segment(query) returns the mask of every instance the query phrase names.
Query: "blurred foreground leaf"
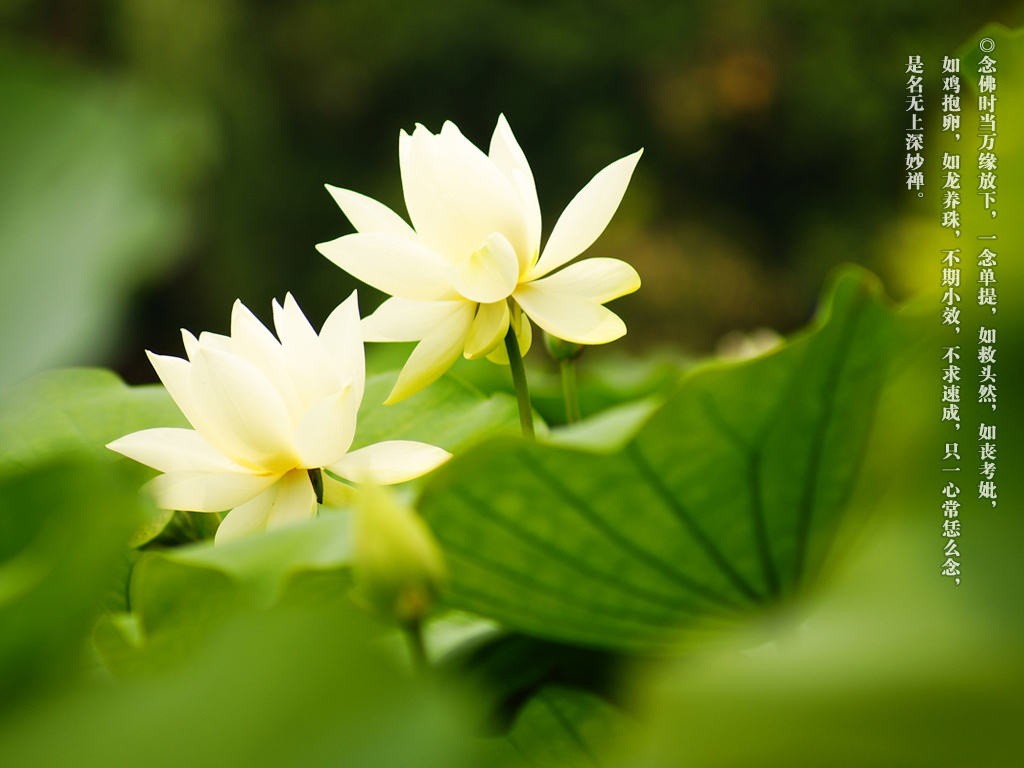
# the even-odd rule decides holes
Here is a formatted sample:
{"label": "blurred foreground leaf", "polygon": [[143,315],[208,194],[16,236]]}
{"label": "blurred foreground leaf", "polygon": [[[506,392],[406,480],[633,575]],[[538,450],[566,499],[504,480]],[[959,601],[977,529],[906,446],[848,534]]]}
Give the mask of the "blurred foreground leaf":
{"label": "blurred foreground leaf", "polygon": [[217,546],[208,541],[170,549],[145,551],[135,564],[126,587],[128,596],[124,612],[111,613],[101,621],[94,635],[98,651],[109,669],[119,676],[145,671],[162,670],[184,660],[207,642],[231,616],[254,609],[265,609],[275,605],[300,603],[317,606],[327,614],[351,607],[348,600],[349,524],[348,514],[334,514]]}
{"label": "blurred foreground leaf", "polygon": [[105,448],[106,444],[130,432],[161,426],[188,427],[187,422],[164,388],[158,385],[130,387],[110,370],[82,368],[47,371],[38,375],[9,391],[0,402],[0,471],[13,467],[31,467],[56,456],[79,456],[136,467],[140,466]]}
{"label": "blurred foreground leaf", "polygon": [[646,768],[815,768],[828,765],[837,768],[915,768],[942,764],[1002,768],[1020,765],[1024,755],[1024,737],[1019,726],[1024,716],[1024,629],[1020,586],[1023,575],[1017,548],[1024,535],[1017,510],[972,518],[969,556],[972,578],[958,587],[939,576],[941,545],[936,519],[889,523],[814,605],[807,606],[798,620],[735,638],[736,644],[692,660],[658,681],[650,715],[652,743],[647,758],[628,765]]}
{"label": "blurred foreground leaf", "polygon": [[657,650],[678,640],[683,627],[697,619],[727,619],[756,610],[794,591],[822,560],[854,482],[887,365],[888,344],[895,327],[873,276],[853,269],[838,280],[813,329],[775,353],[749,362],[712,364],[692,373],[622,451],[607,456],[510,439],[491,440],[440,469],[427,484],[421,508],[443,547],[451,568],[451,605],[492,617],[519,631],[566,642],[633,651]]}
{"label": "blurred foreground leaf", "polygon": [[186,661],[166,673],[90,687],[38,709],[24,712],[0,732],[0,765],[22,767],[67,765],[91,768],[208,766],[250,768],[342,765],[372,768],[457,768],[462,731],[457,707],[446,696],[403,675],[373,647],[374,630],[355,611],[313,611],[294,607],[236,615]]}
{"label": "blurred foreground leaf", "polygon": [[[41,373],[8,391],[0,401],[0,471],[21,467],[34,467],[58,457],[87,457],[105,464],[112,464],[138,487],[155,474],[153,470],[126,459],[104,447],[109,442],[130,432],[161,426],[189,426],[163,386],[128,387],[115,373],[100,369],[64,369]],[[156,535],[171,517],[172,511],[155,509],[150,503],[147,507],[147,518],[133,538],[133,544],[141,544]]]}
{"label": "blurred foreground leaf", "polygon": [[106,591],[116,583],[129,533],[137,525],[140,514],[138,499],[134,486],[96,461],[81,461],[52,464],[19,474],[7,474],[0,482],[0,716],[27,694],[36,693],[46,686],[75,679],[75,672],[84,658],[85,641],[93,620],[101,612]]}
{"label": "blurred foreground leaf", "polygon": [[351,558],[351,516],[346,513],[329,514],[298,524],[214,546],[210,541],[170,550],[159,555],[173,562],[220,571],[244,588],[247,598],[255,605],[266,607],[274,603],[282,594],[289,579],[298,573],[309,571],[334,570],[348,565]]}
{"label": "blurred foreground leaf", "polygon": [[94,641],[102,661],[115,676],[125,676],[145,672],[162,671],[184,661],[207,643],[212,635],[230,619],[248,606],[238,585],[223,573],[173,562],[153,553],[144,553],[132,569],[127,587],[129,612],[108,614],[101,619],[94,632]]}

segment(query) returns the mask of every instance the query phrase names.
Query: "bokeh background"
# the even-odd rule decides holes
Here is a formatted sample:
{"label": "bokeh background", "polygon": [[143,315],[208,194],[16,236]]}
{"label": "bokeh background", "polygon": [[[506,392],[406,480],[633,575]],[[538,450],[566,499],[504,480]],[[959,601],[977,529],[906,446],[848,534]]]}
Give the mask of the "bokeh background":
{"label": "bokeh background", "polygon": [[[421,122],[434,131],[450,118],[475,142],[485,147],[498,114],[505,112],[535,170],[547,234],[566,202],[604,165],[642,146],[646,151],[618,215],[590,253],[625,258],[645,279],[642,292],[613,304],[631,331],[615,348],[637,354],[665,345],[705,354],[729,331],[767,327],[785,333],[807,322],[828,270],[845,260],[875,269],[895,298],[905,298],[935,278],[905,254],[908,241],[939,228],[903,190],[904,63],[910,51],[934,58],[952,52],[987,21],[1016,26],[1024,20],[1021,3],[1002,0],[823,3],[800,0],[537,2],[375,0],[263,2],[235,0],[3,0],[0,4],[0,309],[5,316],[5,384],[46,366],[83,363],[111,365],[131,383],[156,381],[142,350],[180,354],[179,327],[226,331],[231,303],[238,297],[268,321],[271,298],[292,291],[316,325],[356,285],[313,247],[352,230],[323,187],[325,182],[368,193],[404,213],[397,154],[398,132]],[[364,315],[383,298],[364,288]]]}

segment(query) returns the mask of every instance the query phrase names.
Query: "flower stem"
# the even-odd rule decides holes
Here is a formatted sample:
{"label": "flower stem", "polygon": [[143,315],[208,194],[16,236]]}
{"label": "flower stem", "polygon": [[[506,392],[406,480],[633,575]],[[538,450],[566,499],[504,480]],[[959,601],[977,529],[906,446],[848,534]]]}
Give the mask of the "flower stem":
{"label": "flower stem", "polygon": [[429,660],[426,651],[422,628],[422,624],[419,620],[415,620],[402,624],[409,642],[410,654],[412,658],[413,664],[417,671],[423,672],[429,668]]}
{"label": "flower stem", "polygon": [[577,389],[576,363],[575,358],[561,360],[560,367],[567,422],[571,424],[580,421],[581,414]]}
{"label": "flower stem", "polygon": [[324,500],[324,485],[322,471],[320,468],[307,470],[316,498],[318,504],[323,504]]}
{"label": "flower stem", "polygon": [[509,359],[511,371],[517,397],[522,432],[524,437],[534,441],[535,437],[532,409],[528,388],[524,363],[519,347],[518,339],[511,323],[505,338],[505,344]]}

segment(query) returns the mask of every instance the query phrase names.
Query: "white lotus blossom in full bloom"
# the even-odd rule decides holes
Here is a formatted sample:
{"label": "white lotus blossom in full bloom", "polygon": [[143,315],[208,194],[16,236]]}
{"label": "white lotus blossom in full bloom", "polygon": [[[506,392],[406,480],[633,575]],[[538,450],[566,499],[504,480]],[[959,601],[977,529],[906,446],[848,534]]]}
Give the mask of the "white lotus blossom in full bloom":
{"label": "white lotus blossom in full bloom", "polygon": [[387,402],[395,402],[415,393],[444,373],[461,354],[470,359],[484,357],[507,364],[507,353],[502,343],[511,323],[524,353],[532,338],[530,320],[558,338],[582,344],[605,344],[626,333],[624,322],[602,304],[638,289],[640,281],[636,271],[620,259],[589,258],[554,272],[586,250],[603,231],[620,203],[642,150],[616,161],[599,172],[566,207],[541,251],[541,215],[533,174],[505,118],[500,116],[486,156],[447,121],[436,136],[419,124],[412,135],[400,132],[400,162],[405,201],[413,227],[381,203],[350,190],[326,187],[358,232],[317,246],[321,253],[358,279],[393,296],[362,324],[366,341],[418,341]]}
{"label": "white lotus blossom in full bloom", "polygon": [[325,468],[347,480],[391,485],[425,474],[451,457],[441,448],[412,441],[384,441],[350,452],[365,381],[365,361],[355,292],[331,314],[318,335],[290,294],[273,309],[277,338],[238,300],[233,307],[230,336],[203,332],[198,338],[182,330],[188,359],[147,353],[160,379],[194,429],[160,428],[131,433],[106,447],[162,472],[147,485],[160,508],[201,512],[230,511],[216,533],[217,544],[259,530],[276,528],[316,516],[318,493],[339,496],[348,487],[320,471]]}

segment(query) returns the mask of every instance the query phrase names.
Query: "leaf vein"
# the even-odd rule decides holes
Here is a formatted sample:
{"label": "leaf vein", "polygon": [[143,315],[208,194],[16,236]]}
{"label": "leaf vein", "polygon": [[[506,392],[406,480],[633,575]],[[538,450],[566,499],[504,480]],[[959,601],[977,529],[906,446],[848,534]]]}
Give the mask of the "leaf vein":
{"label": "leaf vein", "polygon": [[750,497],[751,513],[755,542],[767,586],[771,595],[779,594],[779,581],[768,538],[760,479],[760,468],[763,455],[763,445],[764,433],[758,436],[756,444],[749,444],[742,437],[723,417],[709,393],[705,393],[701,400],[705,412],[714,426],[741,450],[747,465],[748,483],[750,487]]}
{"label": "leaf vein", "polygon": [[463,503],[470,507],[476,513],[483,514],[507,532],[558,562],[588,578],[602,582],[624,594],[676,612],[681,608],[692,609],[691,605],[677,599],[671,598],[619,579],[591,565],[572,554],[554,546],[532,532],[521,527],[478,498],[463,486],[455,486],[453,490]]}
{"label": "leaf vein", "polygon": [[598,768],[602,768],[602,764],[578,731],[562,711],[556,707],[550,696],[546,695],[542,692],[538,697],[552,715],[569,735],[571,740],[576,744],[579,749],[589,760],[592,764]]}
{"label": "leaf vein", "polygon": [[808,460],[808,470],[805,476],[798,512],[797,544],[793,578],[794,584],[800,580],[806,558],[814,507],[820,473],[821,453],[832,418],[836,395],[836,383],[847,359],[849,348],[852,344],[855,332],[863,317],[864,304],[863,297],[856,307],[850,311],[850,319],[834,349],[826,378],[824,405],[824,412],[812,436]]}
{"label": "leaf vein", "polygon": [[518,456],[521,462],[538,476],[559,496],[594,528],[615,545],[624,550],[646,566],[677,584],[720,606],[736,608],[736,603],[717,593],[713,590],[693,580],[612,528],[587,502],[578,496],[560,480],[540,464],[535,458],[524,452],[520,452]]}
{"label": "leaf vein", "polygon": [[711,539],[696,523],[689,512],[664,484],[641,451],[637,443],[633,441],[623,452],[629,456],[648,484],[655,490],[656,494],[681,523],[694,539],[734,586],[753,602],[763,602],[763,598],[736,570],[719,550]]}

